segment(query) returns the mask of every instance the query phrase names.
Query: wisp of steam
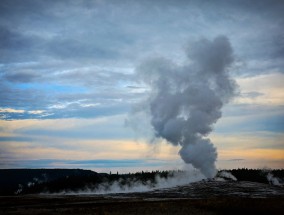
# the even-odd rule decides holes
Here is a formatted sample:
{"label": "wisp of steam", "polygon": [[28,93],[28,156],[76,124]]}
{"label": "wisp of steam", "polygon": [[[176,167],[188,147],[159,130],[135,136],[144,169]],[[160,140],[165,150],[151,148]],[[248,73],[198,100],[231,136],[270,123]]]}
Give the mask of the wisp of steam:
{"label": "wisp of steam", "polygon": [[206,177],[211,178],[215,176],[217,171],[215,164],[217,157],[217,151],[211,141],[207,136],[212,131],[213,126],[222,115],[221,110],[224,104],[228,103],[235,94],[236,84],[229,74],[231,66],[234,61],[233,52],[231,45],[227,37],[223,36],[219,36],[212,40],[202,39],[190,45],[186,51],[187,61],[182,65],[178,65],[170,60],[161,58],[148,60],[142,63],[137,69],[138,79],[148,86],[149,90],[147,99],[135,109],[136,113],[144,113],[148,115],[152,127],[156,138],[161,138],[172,144],[181,146],[179,153],[184,162],[192,165],[203,173]]}

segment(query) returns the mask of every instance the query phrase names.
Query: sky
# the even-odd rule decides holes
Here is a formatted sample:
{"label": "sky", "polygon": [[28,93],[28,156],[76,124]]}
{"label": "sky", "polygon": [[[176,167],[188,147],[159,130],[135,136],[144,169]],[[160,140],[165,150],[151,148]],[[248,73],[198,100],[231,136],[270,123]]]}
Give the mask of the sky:
{"label": "sky", "polygon": [[58,0],[51,1],[35,0],[0,0],[0,168],[82,168],[102,172],[107,171],[132,172],[144,170],[169,169],[182,169],[183,163],[178,154],[180,147],[172,145],[160,138],[153,140],[153,129],[142,120],[137,118],[135,125],[131,123],[134,119],[129,120],[134,109],[147,95],[149,88],[137,79],[137,67],[147,60],[159,58],[168,59],[178,65],[183,65],[187,58],[185,51],[196,41],[203,39],[212,40],[221,35],[227,37],[232,47],[235,61],[230,69],[231,77],[237,82],[237,95],[222,108],[222,116],[214,125],[213,132],[208,136],[217,148],[218,156],[217,165],[218,169],[243,168],[284,168],[284,2],[280,0],[200,1],[188,0],[134,1],[80,0],[76,1]]}

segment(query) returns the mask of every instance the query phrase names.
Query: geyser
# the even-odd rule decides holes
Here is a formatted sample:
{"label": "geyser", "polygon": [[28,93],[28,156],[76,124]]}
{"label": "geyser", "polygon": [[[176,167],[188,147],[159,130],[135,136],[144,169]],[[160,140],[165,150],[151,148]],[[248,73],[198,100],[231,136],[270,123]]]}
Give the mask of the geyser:
{"label": "geyser", "polygon": [[190,45],[186,51],[187,57],[187,61],[182,65],[178,65],[171,61],[163,58],[147,60],[140,65],[137,69],[137,74],[140,80],[149,87],[149,94],[147,98],[135,111],[140,112],[144,112],[149,115],[150,121],[154,131],[155,137],[164,139],[171,144],[181,146],[179,153],[185,163],[189,163],[199,170],[208,178],[214,177],[217,171],[215,165],[217,157],[217,152],[215,147],[207,136],[212,131],[213,126],[222,115],[221,110],[224,104],[228,102],[235,94],[236,85],[235,81],[230,78],[229,73],[230,67],[234,60],[232,48],[227,37],[223,36],[219,36],[212,40],[202,39]]}

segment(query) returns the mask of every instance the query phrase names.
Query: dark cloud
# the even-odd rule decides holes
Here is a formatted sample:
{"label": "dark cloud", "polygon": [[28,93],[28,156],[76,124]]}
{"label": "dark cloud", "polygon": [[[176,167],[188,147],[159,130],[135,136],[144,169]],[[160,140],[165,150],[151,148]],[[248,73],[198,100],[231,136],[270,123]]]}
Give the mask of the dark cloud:
{"label": "dark cloud", "polygon": [[51,41],[48,47],[48,52],[52,53],[54,55],[64,59],[65,58],[69,58],[78,60],[86,58],[91,59],[107,59],[112,58],[112,59],[117,57],[117,53],[113,50],[108,50],[108,48],[104,47],[95,46],[94,44],[90,44],[70,39],[62,40],[56,39],[52,41]]}
{"label": "dark cloud", "polygon": [[242,93],[241,96],[244,97],[252,98],[256,98],[265,94],[259,92],[253,91],[250,92]]}
{"label": "dark cloud", "polygon": [[[143,94],[135,92],[135,88],[129,87],[136,85],[132,71],[123,71],[124,68],[133,68],[142,59],[153,56],[163,56],[180,62],[185,60],[181,53],[182,45],[201,37],[207,36],[211,39],[220,34],[228,35],[236,53],[248,66],[240,69],[238,75],[246,74],[255,75],[271,71],[283,71],[283,46],[282,42],[283,28],[283,1],[215,1],[140,1],[71,1],[57,0],[53,1],[35,0],[1,0],[0,5],[0,68],[1,90],[0,94],[1,106],[17,109],[30,110],[34,109],[43,110],[50,115],[44,117],[76,116],[81,117],[94,116],[90,110],[74,104],[78,101],[86,100],[90,103],[101,103],[104,107],[111,104],[120,107],[119,101],[123,101],[126,106],[117,112],[128,109],[125,107]],[[224,65],[232,60],[225,58],[230,50],[225,50],[222,56],[211,55],[209,59],[203,59],[203,52],[214,52],[215,47],[210,47],[190,58],[204,60],[215,70],[219,68],[213,63],[222,60]],[[4,113],[9,118],[40,117],[30,114]],[[48,108],[63,102],[68,103],[65,110]],[[267,62],[264,66],[261,62]]]}
{"label": "dark cloud", "polygon": [[3,79],[4,78],[9,81],[12,82],[26,83],[35,81],[38,77],[38,76],[34,71],[24,70],[22,71],[18,71],[14,72],[12,71],[3,75]]}
{"label": "dark cloud", "polygon": [[33,36],[27,36],[23,34],[22,33],[8,27],[2,26],[0,24],[0,63],[5,63],[21,61],[27,61],[32,60],[32,56],[28,56],[31,54],[33,55],[38,52],[37,47],[38,49],[37,44],[39,40],[37,37]]}
{"label": "dark cloud", "polygon": [[[283,31],[273,37],[273,41],[272,45],[275,46],[275,49],[273,53],[272,52],[272,57],[274,58],[278,58],[282,60],[284,59],[284,30],[281,30]],[[282,27],[284,24],[284,19],[281,25]],[[284,65],[282,65],[283,66],[284,68]]]}
{"label": "dark cloud", "polygon": [[[283,3],[279,1],[242,1],[238,2],[224,1],[211,2],[207,1],[200,2],[196,1],[145,1],[141,2],[125,1],[108,1],[104,2],[94,1],[78,1],[74,2],[64,1],[21,1],[13,0],[9,1],[3,0],[0,7],[2,29],[3,45],[9,49],[9,54],[2,58],[2,62],[14,60],[39,59],[43,57],[78,60],[82,60],[131,59],[144,55],[140,52],[149,51],[149,46],[158,46],[157,41],[165,46],[172,45],[183,39],[185,34],[199,34],[199,36],[215,35],[222,33],[231,33],[233,37],[241,36],[244,31],[249,32],[246,44],[255,47],[264,54],[268,51],[272,53],[279,53],[277,46],[272,44],[270,48],[263,52],[260,45],[264,43],[268,43],[271,37],[277,37],[283,34],[282,26],[283,22]],[[212,25],[216,27],[219,32],[212,29]],[[245,49],[248,54],[250,49]],[[258,30],[253,32],[254,27]],[[157,39],[157,35],[162,35]],[[262,41],[259,45],[257,41]],[[228,28],[227,32],[223,31]]]}
{"label": "dark cloud", "polygon": [[236,5],[246,11],[254,12],[260,16],[264,16],[272,19],[275,21],[277,21],[284,20],[283,12],[284,8],[284,4],[283,1],[279,0],[261,0],[257,1],[251,0],[242,0],[238,2],[233,3]]}
{"label": "dark cloud", "polygon": [[16,32],[14,32],[10,29],[3,26],[0,26],[0,41],[1,41],[0,45],[0,49],[19,49],[23,48],[28,45],[27,42],[28,42],[26,38],[25,38],[21,35]]}
{"label": "dark cloud", "polygon": [[0,89],[1,87],[0,93],[1,107],[4,108],[24,109],[26,110],[41,109],[45,107],[48,102],[45,101],[49,101],[47,99],[48,95],[41,91],[42,90],[34,89],[22,89],[14,87],[12,87],[4,82],[0,82]]}
{"label": "dark cloud", "polygon": [[237,158],[235,159],[230,159],[225,161],[237,162],[240,161],[244,161],[246,159]]}
{"label": "dark cloud", "polygon": [[[2,27],[0,30],[0,38],[2,41],[1,45],[5,47],[5,51],[6,57],[0,59],[3,62],[10,62],[13,60],[20,61],[24,61],[28,59],[40,59],[44,57],[79,60],[89,60],[115,58],[119,57],[123,48],[131,43],[131,39],[114,21],[108,21],[109,14],[106,7],[102,7],[102,13],[96,10],[96,3],[93,1],[93,9],[87,8],[84,2],[72,3],[65,1],[14,1],[2,1],[0,11],[3,11],[0,23]],[[22,54],[17,55],[18,51]]]}
{"label": "dark cloud", "polygon": [[0,138],[0,142],[12,142],[10,141],[17,142],[31,142],[33,139],[34,138],[22,136],[12,136],[14,137],[7,136],[1,136]]}

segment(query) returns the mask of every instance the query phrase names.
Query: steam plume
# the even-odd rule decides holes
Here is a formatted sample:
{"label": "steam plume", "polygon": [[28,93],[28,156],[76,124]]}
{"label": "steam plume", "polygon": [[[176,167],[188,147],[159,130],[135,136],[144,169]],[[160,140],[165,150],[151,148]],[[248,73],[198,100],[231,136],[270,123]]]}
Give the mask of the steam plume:
{"label": "steam plume", "polygon": [[155,137],[164,139],[174,145],[180,145],[181,147],[179,154],[184,161],[191,164],[202,172],[207,177],[214,177],[216,173],[215,163],[217,156],[216,149],[210,140],[207,136],[212,130],[212,126],[221,116],[221,108],[226,103],[234,96],[236,83],[229,77],[229,69],[234,60],[231,46],[229,40],[224,36],[220,36],[211,41],[203,39],[191,45],[186,51],[188,61],[184,65],[180,66],[166,59],[153,59],[146,61],[139,66],[137,70],[137,74],[144,83],[150,87],[149,96],[141,106],[140,112],[146,112],[150,117],[150,121],[155,133]]}
{"label": "steam plume", "polygon": [[273,177],[275,176],[271,173],[269,171],[266,177],[269,183],[270,184],[274,185],[279,186],[283,185],[282,181],[280,181],[282,180],[276,177]]}

